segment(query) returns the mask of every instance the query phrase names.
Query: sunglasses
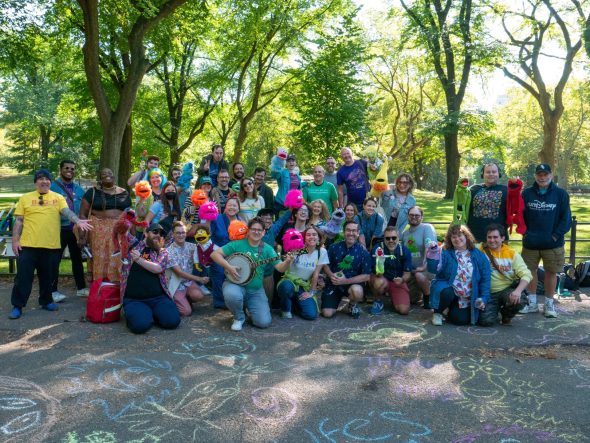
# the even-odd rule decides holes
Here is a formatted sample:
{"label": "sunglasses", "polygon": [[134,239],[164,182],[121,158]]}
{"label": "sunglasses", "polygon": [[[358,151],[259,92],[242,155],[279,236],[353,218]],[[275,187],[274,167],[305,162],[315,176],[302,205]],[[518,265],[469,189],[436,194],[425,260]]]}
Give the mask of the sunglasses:
{"label": "sunglasses", "polygon": [[71,167],[65,166],[61,169],[73,171],[75,170],[75,167]]}
{"label": "sunglasses", "polygon": [[44,204],[44,200],[43,195],[39,195],[38,200],[38,204],[41,206],[45,205]]}
{"label": "sunglasses", "polygon": [[389,237],[384,237],[386,241],[394,241],[398,239],[398,237],[396,236],[387,236]]}
{"label": "sunglasses", "polygon": [[241,185],[244,187],[249,186],[253,186],[253,182],[246,182]]}

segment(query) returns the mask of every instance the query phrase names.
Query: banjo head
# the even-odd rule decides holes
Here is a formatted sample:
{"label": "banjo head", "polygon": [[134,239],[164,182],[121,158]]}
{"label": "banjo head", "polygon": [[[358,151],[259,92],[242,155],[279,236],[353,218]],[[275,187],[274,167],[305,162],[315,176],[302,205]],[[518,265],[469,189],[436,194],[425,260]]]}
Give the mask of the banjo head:
{"label": "banjo head", "polygon": [[239,279],[237,280],[232,276],[227,273],[225,273],[226,278],[231,282],[238,285],[245,285],[251,281],[255,274],[255,270],[253,267],[254,262],[250,256],[246,254],[242,253],[235,253],[226,258],[229,264],[237,268],[239,273]]}

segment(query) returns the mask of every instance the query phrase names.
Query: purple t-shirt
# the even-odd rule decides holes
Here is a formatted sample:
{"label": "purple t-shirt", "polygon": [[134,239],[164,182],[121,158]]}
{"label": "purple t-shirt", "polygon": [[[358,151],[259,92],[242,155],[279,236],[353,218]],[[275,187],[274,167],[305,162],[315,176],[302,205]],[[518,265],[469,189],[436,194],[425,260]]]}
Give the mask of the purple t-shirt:
{"label": "purple t-shirt", "polygon": [[350,166],[342,165],[337,172],[337,181],[338,185],[345,185],[346,187],[348,198],[348,202],[354,203],[358,205],[363,203],[370,185],[369,185],[366,173],[366,163],[362,160],[357,160]]}
{"label": "purple t-shirt", "polygon": [[297,174],[291,173],[290,174],[290,186],[289,188],[290,190],[299,189],[300,184],[299,179]]}

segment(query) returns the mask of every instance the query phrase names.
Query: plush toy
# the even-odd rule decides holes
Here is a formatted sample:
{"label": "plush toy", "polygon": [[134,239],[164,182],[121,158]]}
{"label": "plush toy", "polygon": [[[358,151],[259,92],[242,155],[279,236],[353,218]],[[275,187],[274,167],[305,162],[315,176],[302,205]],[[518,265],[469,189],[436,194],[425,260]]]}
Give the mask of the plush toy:
{"label": "plush toy", "polygon": [[152,195],[152,190],[150,185],[148,181],[143,180],[136,182],[134,189],[136,196],[142,200],[144,200],[148,198]]}
{"label": "plush toy", "polygon": [[194,207],[199,207],[208,201],[208,199],[207,195],[205,191],[200,189],[196,189],[192,192],[191,196],[191,200]]}
{"label": "plush toy", "polygon": [[283,247],[283,251],[286,253],[303,249],[305,246],[304,239],[302,233],[295,229],[291,228],[286,230],[282,238]]}
{"label": "plush toy", "polygon": [[135,210],[128,208],[123,212],[113,228],[112,234],[112,238],[114,249],[112,256],[122,255],[122,262],[125,266],[129,263],[127,258],[129,251],[129,245],[127,235],[132,225],[138,226],[144,228],[148,226],[148,223],[144,221],[137,221]]}
{"label": "plush toy", "polygon": [[466,224],[469,216],[469,211],[471,200],[471,192],[469,188],[469,180],[466,178],[460,178],[457,183],[453,200],[453,224]]}
{"label": "plush toy", "polygon": [[240,220],[234,220],[230,222],[228,229],[229,240],[238,240],[246,238],[248,231],[247,224]]}
{"label": "plush toy", "polygon": [[177,188],[189,189],[191,185],[191,180],[193,179],[194,165],[192,162],[185,163],[182,168],[182,172],[177,182]]}
{"label": "plush toy", "polygon": [[378,150],[378,146],[374,146],[367,149],[366,153],[367,157],[367,163],[368,161],[367,167],[368,177],[371,182],[376,178],[379,173],[384,162],[379,156]]}
{"label": "plush toy", "polygon": [[382,248],[378,247],[375,251],[375,255],[374,255],[376,263],[375,268],[376,274],[379,275],[383,275],[385,271],[384,266],[386,258],[385,254]]}
{"label": "plush toy", "polygon": [[196,241],[197,247],[197,260],[195,260],[195,266],[201,273],[205,267],[206,268],[210,267],[213,262],[211,255],[214,250],[215,245],[213,243],[210,237],[210,233],[208,227],[205,225],[197,225],[197,229],[194,237]]}
{"label": "plush toy", "polygon": [[330,219],[326,224],[318,227],[326,236],[330,240],[334,239],[341,231],[342,225],[345,219],[345,213],[342,208],[338,208],[334,210]]}
{"label": "plush toy", "polygon": [[508,191],[506,209],[507,216],[506,220],[506,224],[509,228],[509,232],[512,233],[513,224],[516,224],[516,232],[522,235],[526,233],[527,228],[523,217],[524,203],[521,193],[523,186],[523,182],[518,178],[512,178],[508,180]]}
{"label": "plush toy", "polygon": [[433,240],[426,239],[425,245],[428,245],[426,251],[427,268],[428,272],[433,273],[433,274],[437,272],[437,268],[440,260],[441,254],[441,248],[437,241]]}
{"label": "plush toy", "polygon": [[286,160],[288,156],[288,152],[286,148],[282,147],[278,147],[280,148],[277,148],[277,157],[278,157],[282,160]]}
{"label": "plush toy", "polygon": [[217,219],[219,212],[217,206],[215,202],[211,201],[212,202],[207,202],[201,205],[198,212],[199,219],[203,220],[212,221]]}
{"label": "plush toy", "polygon": [[291,209],[298,209],[302,206],[304,201],[303,196],[301,191],[297,189],[292,189],[288,191],[285,197],[284,204],[285,207]]}
{"label": "plush toy", "polygon": [[238,194],[240,191],[240,182],[235,182],[231,187],[231,189],[234,193],[234,195],[238,195]]}
{"label": "plush toy", "polygon": [[286,159],[287,157],[282,158],[278,155],[276,155],[272,157],[270,167],[271,171],[278,172],[282,171],[285,167],[286,163]]}
{"label": "plush toy", "polygon": [[379,198],[383,192],[388,191],[389,189],[388,177],[387,173],[389,165],[386,158],[385,161],[381,163],[381,165],[375,177],[371,182],[371,191],[370,195]]}

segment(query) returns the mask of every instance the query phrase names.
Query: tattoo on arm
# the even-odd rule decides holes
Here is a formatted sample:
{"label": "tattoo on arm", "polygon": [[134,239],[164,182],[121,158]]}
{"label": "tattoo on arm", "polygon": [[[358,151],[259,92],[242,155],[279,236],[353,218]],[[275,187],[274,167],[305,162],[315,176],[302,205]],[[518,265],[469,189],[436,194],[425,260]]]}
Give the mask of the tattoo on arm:
{"label": "tattoo on arm", "polygon": [[22,233],[23,224],[24,220],[23,216],[17,216],[15,220],[15,223],[13,227],[13,237],[17,237],[17,239],[19,238]]}
{"label": "tattoo on arm", "polygon": [[78,223],[80,219],[79,218],[75,213],[68,208],[65,208],[60,211],[60,212],[63,216],[67,217],[70,222],[74,223]]}

